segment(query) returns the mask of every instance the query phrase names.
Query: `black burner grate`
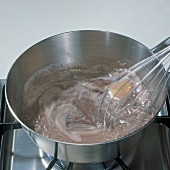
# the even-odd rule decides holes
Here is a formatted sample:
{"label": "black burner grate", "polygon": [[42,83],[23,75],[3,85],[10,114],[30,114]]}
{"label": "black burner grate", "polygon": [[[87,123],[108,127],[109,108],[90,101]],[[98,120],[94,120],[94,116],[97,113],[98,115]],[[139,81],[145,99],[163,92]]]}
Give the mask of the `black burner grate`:
{"label": "black burner grate", "polygon": [[134,159],[136,153],[136,149],[133,149],[131,152],[123,156],[121,156],[115,159],[114,158],[108,161],[96,163],[75,163],[64,161],[57,159],[57,156],[53,157],[47,154],[40,150],[40,154],[42,159],[43,159],[44,165],[46,168],[46,170],[78,170],[76,169],[81,170],[102,170],[121,170],[119,169],[125,170],[129,170],[130,168],[126,165],[130,165],[131,163]]}

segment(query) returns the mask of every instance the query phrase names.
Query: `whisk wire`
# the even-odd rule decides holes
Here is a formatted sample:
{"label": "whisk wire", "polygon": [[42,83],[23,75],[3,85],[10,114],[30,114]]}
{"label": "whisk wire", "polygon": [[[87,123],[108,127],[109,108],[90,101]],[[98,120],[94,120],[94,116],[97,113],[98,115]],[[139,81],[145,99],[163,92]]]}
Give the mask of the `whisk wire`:
{"label": "whisk wire", "polygon": [[[145,68],[149,66],[148,65],[152,64],[154,60],[155,60],[160,57],[158,56],[156,59],[155,55],[152,55],[152,56],[146,59],[145,59],[133,66],[129,69],[121,74],[119,74],[121,75],[115,78],[117,79],[113,79],[111,84],[104,93],[99,103],[99,108],[103,102],[103,101],[107,94],[110,90],[109,91],[110,86],[114,87],[114,82],[115,84],[115,85],[119,82],[124,78],[129,76],[143,68],[144,65]],[[157,68],[161,65],[163,61],[164,61],[168,58],[170,54],[169,53],[161,59],[155,67],[151,70],[150,71],[139,83],[139,85],[149,77],[155,70]],[[128,80],[114,95],[113,97],[115,97],[127,83],[129,83],[130,80]],[[165,48],[161,54],[159,51],[159,54],[160,56],[164,54],[165,52],[169,52],[170,47],[168,47],[165,51]],[[135,90],[138,86],[133,89],[132,89],[131,93]],[[128,94],[127,98],[131,95],[131,94]]]}
{"label": "whisk wire", "polygon": [[[144,90],[141,90],[137,93],[135,98],[129,98],[131,99],[127,102],[129,103],[116,110],[113,111],[111,115],[113,116],[112,119],[110,118],[108,123],[106,124],[110,124],[113,119],[115,119],[118,115],[126,110],[131,108],[132,106],[133,108],[136,103],[136,100],[140,98],[140,97],[146,88],[147,90],[152,82],[153,83],[156,79],[156,76],[160,76],[159,75],[161,72],[163,68],[161,68],[156,74],[153,78],[154,79],[149,79],[151,80],[147,82],[147,83],[143,88]],[[146,106],[154,94],[157,90],[160,85],[165,78],[166,74],[165,72],[161,79],[157,85],[153,90],[152,92],[150,89],[150,95],[145,102],[145,103],[142,104],[141,107],[138,108],[139,112],[139,113],[143,110],[144,106],[145,108]],[[112,114],[115,112],[117,114]],[[135,118],[134,116],[134,118],[133,121]],[[168,69],[169,71],[169,68]],[[119,112],[116,112],[117,111]]]}
{"label": "whisk wire", "polygon": [[[167,72],[169,71],[170,67],[170,65],[163,75],[161,75],[165,68],[163,67],[159,68],[162,64],[164,62],[168,59],[170,55],[169,50],[170,52],[170,46],[159,52],[136,64],[122,73],[117,77],[113,79],[111,83],[104,93],[100,101],[99,105],[97,109],[97,114],[99,114],[101,107],[106,106],[105,107],[104,113],[104,127],[110,127],[110,125],[114,123],[114,121],[119,114],[119,118],[120,117],[122,116],[121,111],[122,113],[126,110],[135,105],[137,99],[139,99],[144,91],[149,89],[149,86],[153,85],[159,75],[161,78],[157,84],[155,88],[152,91],[150,88],[149,95],[150,95],[144,103],[143,102],[141,106],[139,109],[139,113],[147,107],[145,118],[157,101],[159,97],[160,94],[165,87],[166,84],[170,76],[169,74],[167,77]],[[109,93],[112,95],[111,98],[112,99],[115,100],[116,97],[121,90],[131,81],[133,77],[142,71],[147,69],[151,64],[153,67],[132,89],[132,90],[128,92],[126,96],[118,102],[117,103],[114,108],[110,113],[109,111],[110,107],[109,106],[113,104],[112,100],[105,106],[105,98],[106,98]],[[122,81],[122,80],[126,80],[124,84],[113,94],[109,91],[114,88],[118,83]],[[152,98],[153,103],[148,105],[150,106],[148,108],[147,106],[149,101],[151,101]],[[134,97],[130,97],[133,96],[134,91],[135,93]],[[157,62],[156,66],[154,63]],[[141,87],[140,86],[142,85],[142,89],[140,89]],[[155,65],[155,66],[152,65],[153,63]],[[157,94],[156,96],[154,95]]]}
{"label": "whisk wire", "polygon": [[[162,63],[164,61],[170,56],[169,52],[163,59],[161,59],[159,63],[154,66],[155,67],[151,69],[146,75],[146,77],[145,75],[143,79],[142,77],[142,79],[138,84],[138,85],[133,88],[123,100],[123,102],[120,102],[120,105],[125,103],[129,97],[133,92],[134,91],[145,81],[146,81],[147,78],[148,80],[149,75],[150,77],[152,73],[153,75],[153,73]],[[118,93],[125,85],[126,83],[127,85],[127,81],[123,86],[118,89],[120,90],[117,90],[117,91],[112,98],[114,98]],[[149,64],[151,63],[147,63],[147,65],[146,64],[142,66],[147,67],[148,65]],[[130,73],[132,76],[133,72],[135,75],[134,71]],[[139,70],[141,68],[138,68],[138,72]],[[123,81],[121,80],[123,79],[119,80],[119,81]],[[124,78],[126,78],[125,76]]]}
{"label": "whisk wire", "polygon": [[[152,101],[154,101],[147,109],[147,111],[145,115],[143,115],[143,119],[140,119],[140,120],[136,122],[136,126],[131,127],[131,129],[133,129],[139,125],[137,124],[141,124],[143,120],[147,118],[148,114],[153,112],[152,109],[154,109],[157,102],[159,98],[159,97],[163,90],[165,90],[164,92],[166,93],[166,91],[165,88],[167,87],[165,87],[167,83],[170,77],[170,75],[169,73],[161,89],[155,98],[156,99]],[[130,130],[129,128],[129,130],[127,129],[129,132]],[[169,68],[168,71],[170,68],[170,66]],[[160,82],[159,85],[161,84]]]}
{"label": "whisk wire", "polygon": [[[167,77],[167,72],[169,71],[170,67],[170,65],[167,70],[162,77],[152,92],[150,92],[150,95],[145,102],[139,109],[138,107],[138,114],[130,121],[128,121],[128,124],[131,124],[135,122],[135,125],[137,126],[129,126],[129,128],[124,129],[125,132],[129,132],[130,131],[140,124],[146,117],[147,119],[148,114],[153,112],[152,109],[154,109],[156,103],[159,98],[161,92],[164,90],[168,80],[170,76],[169,74]],[[108,120],[110,121],[106,123],[106,122],[103,124],[107,124],[110,126],[108,127],[109,129],[111,125],[115,123],[116,119],[116,118],[120,113],[125,113],[123,112],[129,109],[134,106],[135,103],[134,100],[131,100],[131,103],[121,108],[116,115],[112,113],[113,118]],[[143,110],[146,114],[139,120],[137,118],[138,116],[142,116],[140,114]],[[150,103],[149,106],[148,103],[150,100],[151,98],[153,102],[154,103]],[[122,114],[121,115],[120,117],[119,115],[119,119],[122,119],[124,115]],[[157,76],[161,73],[160,70],[157,74]],[[153,95],[156,93],[157,94],[153,99]],[[157,90],[160,89],[162,90]],[[165,79],[166,77],[166,81]],[[142,92],[141,90],[140,92]],[[146,106],[148,105],[148,107]]]}
{"label": "whisk wire", "polygon": [[[148,83],[146,83],[144,87],[143,85],[143,89],[149,89],[150,84],[154,82],[156,78],[161,72],[164,68],[162,67],[157,73],[153,74],[153,75],[150,79],[150,80],[146,82]],[[142,94],[144,90],[140,90],[139,92],[136,92],[136,97],[134,98],[130,98],[128,101],[128,102],[131,107],[133,102],[135,105],[136,99],[139,99]],[[120,110],[119,110],[118,114],[122,111],[123,111],[123,108],[126,108],[122,106],[122,109]],[[160,79],[162,80],[163,79],[165,75]],[[157,88],[154,88],[154,92],[156,89]],[[113,111],[112,114],[113,116]]]}

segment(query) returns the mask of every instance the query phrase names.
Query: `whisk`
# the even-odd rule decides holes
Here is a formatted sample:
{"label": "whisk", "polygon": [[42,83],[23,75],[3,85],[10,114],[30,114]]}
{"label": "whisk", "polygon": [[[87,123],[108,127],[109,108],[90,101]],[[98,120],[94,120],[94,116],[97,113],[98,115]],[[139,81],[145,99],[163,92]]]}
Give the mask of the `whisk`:
{"label": "whisk", "polygon": [[[130,128],[135,128],[136,125],[142,123],[143,120],[148,118],[148,114],[152,118],[159,110],[162,106],[164,100],[166,96],[166,85],[170,76],[166,73],[170,70],[170,66],[166,67],[167,62],[166,62],[170,55],[170,46],[161,51],[147,58],[136,64],[120,74],[118,77],[114,78],[109,86],[103,94],[97,109],[97,114],[95,115],[96,119],[96,125],[100,124],[102,119],[103,125],[106,128],[112,128],[113,124],[118,120],[122,123],[131,124],[135,124]],[[136,116],[131,116],[132,112],[134,112]],[[136,79],[136,84],[131,82]],[[124,119],[125,115],[128,121]]]}

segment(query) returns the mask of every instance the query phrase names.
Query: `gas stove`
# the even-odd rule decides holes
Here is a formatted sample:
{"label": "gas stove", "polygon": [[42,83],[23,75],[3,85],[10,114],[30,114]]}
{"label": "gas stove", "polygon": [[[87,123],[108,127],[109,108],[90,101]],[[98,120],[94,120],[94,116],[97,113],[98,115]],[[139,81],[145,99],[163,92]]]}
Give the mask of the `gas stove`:
{"label": "gas stove", "polygon": [[0,99],[1,103],[0,112],[1,113],[0,134],[1,143],[0,148],[0,169],[3,170],[53,170],[114,170],[112,169],[121,170],[147,170],[170,170],[170,137],[169,128],[170,122],[169,103],[169,99],[168,97],[164,105],[156,118],[154,123],[150,130],[138,146],[125,155],[123,155],[115,159],[109,160],[105,162],[97,163],[82,164],[67,162],[60,160],[54,158],[40,150],[27,135],[21,127],[21,126],[13,117],[9,111],[5,102],[4,87],[6,80],[0,80]]}

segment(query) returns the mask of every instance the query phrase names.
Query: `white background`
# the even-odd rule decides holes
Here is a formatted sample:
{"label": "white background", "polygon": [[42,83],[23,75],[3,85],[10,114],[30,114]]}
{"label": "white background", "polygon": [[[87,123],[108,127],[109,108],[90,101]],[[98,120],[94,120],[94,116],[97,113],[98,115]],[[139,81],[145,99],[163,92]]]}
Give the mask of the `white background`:
{"label": "white background", "polygon": [[130,37],[139,41],[148,47],[151,48],[166,38],[170,36],[170,0],[0,0],[0,78],[6,78],[8,72],[13,63],[20,55],[24,51],[34,44],[50,36],[68,31],[79,30],[101,30],[119,33]]}

